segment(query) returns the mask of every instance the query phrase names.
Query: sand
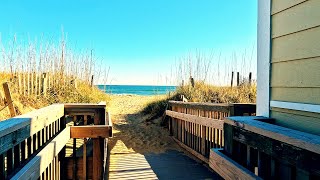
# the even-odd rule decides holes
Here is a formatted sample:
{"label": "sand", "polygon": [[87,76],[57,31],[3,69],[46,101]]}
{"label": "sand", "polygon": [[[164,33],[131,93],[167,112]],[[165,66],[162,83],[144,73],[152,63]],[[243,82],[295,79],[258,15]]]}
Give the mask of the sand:
{"label": "sand", "polygon": [[110,140],[110,144],[111,152],[123,153],[134,152],[143,154],[146,153],[160,153],[164,152],[169,149],[176,150],[180,150],[176,143],[170,138],[168,130],[158,125],[160,118],[149,122],[144,121],[148,118],[148,115],[144,115],[140,112],[146,104],[159,99],[165,98],[165,96],[150,96],[128,95],[112,95],[110,104],[109,102],[108,110],[111,114],[111,116],[113,123],[114,129],[113,133],[114,137]]}

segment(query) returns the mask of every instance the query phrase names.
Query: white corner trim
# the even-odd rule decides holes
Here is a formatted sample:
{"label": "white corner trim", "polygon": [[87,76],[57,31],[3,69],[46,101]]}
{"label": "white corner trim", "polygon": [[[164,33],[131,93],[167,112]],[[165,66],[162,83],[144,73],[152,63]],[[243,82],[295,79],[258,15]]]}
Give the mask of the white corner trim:
{"label": "white corner trim", "polygon": [[303,111],[315,113],[320,113],[320,105],[309,104],[301,103],[286,102],[280,101],[270,101],[271,108],[272,107],[274,107],[287,109]]}
{"label": "white corner trim", "polygon": [[257,35],[258,33],[257,52],[257,115],[262,116],[269,117],[270,111],[270,62],[271,56],[270,58],[271,50],[271,26],[270,22],[271,14],[271,0],[258,0],[258,30]]}

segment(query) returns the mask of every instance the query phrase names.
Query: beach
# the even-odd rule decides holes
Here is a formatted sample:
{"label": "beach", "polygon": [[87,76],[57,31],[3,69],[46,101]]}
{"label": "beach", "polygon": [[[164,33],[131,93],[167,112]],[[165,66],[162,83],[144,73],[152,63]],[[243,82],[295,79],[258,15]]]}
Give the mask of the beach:
{"label": "beach", "polygon": [[[116,150],[117,152],[121,151],[128,152],[135,152],[143,154],[146,153],[161,153],[166,151],[170,149],[179,150],[179,148],[175,142],[170,138],[168,130],[160,126],[159,123],[160,118],[156,119],[152,121],[146,122],[148,115],[143,115],[140,111],[149,103],[153,101],[162,99],[166,97],[166,95],[145,96],[137,95],[111,95],[111,101],[108,106],[108,110],[111,114],[114,129],[113,133],[114,137],[110,139],[111,153]],[[116,146],[117,149],[112,148]]]}

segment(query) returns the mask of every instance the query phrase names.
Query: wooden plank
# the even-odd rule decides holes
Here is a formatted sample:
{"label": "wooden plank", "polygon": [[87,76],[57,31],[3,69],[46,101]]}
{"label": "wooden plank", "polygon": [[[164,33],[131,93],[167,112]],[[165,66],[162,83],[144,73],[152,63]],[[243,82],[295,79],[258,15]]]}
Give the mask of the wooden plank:
{"label": "wooden plank", "polygon": [[[103,138],[95,138],[97,139],[93,139],[93,175],[92,179],[95,180],[100,180],[102,177],[102,165],[103,158],[102,160],[103,155],[101,151],[101,139]],[[97,110],[97,112],[94,117],[94,124],[97,125],[101,124],[102,119],[104,122],[105,120],[105,108],[104,111],[100,112],[102,111]]]}
{"label": "wooden plank", "polygon": [[67,127],[50,142],[33,158],[14,176],[13,175],[12,179],[38,179],[43,172],[45,172],[46,169],[52,161],[59,153],[68,141],[70,138],[70,129],[71,128]]}
{"label": "wooden plank", "polygon": [[71,138],[100,138],[98,137],[106,138],[110,137],[110,132],[108,131],[112,128],[110,126],[104,125],[95,125],[93,126],[72,126],[71,129]]}
{"label": "wooden plank", "polygon": [[7,105],[9,109],[10,115],[12,117],[16,116],[16,113],[14,108],[13,101],[11,97],[11,93],[7,82],[5,82],[4,84],[3,82],[3,87],[5,98],[5,105]]}
{"label": "wooden plank", "polygon": [[320,32],[320,27],[318,27],[285,36],[280,37],[272,40],[272,63],[277,62],[293,60],[298,60],[320,56],[320,49],[318,48],[320,45],[320,38],[318,35]]}
{"label": "wooden plank", "polygon": [[224,141],[226,142],[224,148],[226,152],[226,154],[230,156],[231,158],[233,154],[233,130],[232,126],[228,124],[224,124]]}
{"label": "wooden plank", "polygon": [[[85,138],[82,140],[84,141],[83,144],[83,179],[86,180],[87,178],[87,139]],[[84,125],[86,126],[87,124],[88,116],[84,116]]]}
{"label": "wooden plank", "polygon": [[308,1],[306,0],[272,0],[271,7],[272,5],[271,10],[271,14],[279,13],[280,12],[293,7],[299,4]]}
{"label": "wooden plank", "polygon": [[[305,88],[307,87],[320,88],[320,85],[318,81],[320,77],[320,71],[319,73],[320,65],[320,57],[316,57],[314,58],[304,59],[295,61],[291,61],[275,63],[272,64],[272,68],[271,87],[277,87],[281,88],[289,87],[294,88],[301,87]],[[320,15],[320,10],[319,13]]]}
{"label": "wooden plank", "polygon": [[227,156],[221,152],[224,149],[211,149],[210,152],[209,164],[210,168],[211,168],[223,178],[227,180],[240,179],[262,179],[257,176]]}
{"label": "wooden plank", "polygon": [[205,147],[206,139],[206,126],[202,126],[201,129],[201,151],[202,155],[205,155],[206,153],[206,145]]}
{"label": "wooden plank", "polygon": [[283,127],[259,121],[256,119],[262,118],[267,119],[263,117],[247,116],[245,117],[229,117],[225,119],[225,123],[227,123],[233,126],[241,128],[255,133],[264,136],[277,140],[281,142],[286,142],[286,143],[315,153],[320,154],[320,138],[319,136]]}
{"label": "wooden plank", "polygon": [[208,164],[209,160],[209,159],[204,156],[191,148],[182,143],[177,139],[173,137],[171,138],[180,146],[184,149],[186,150],[199,159],[204,162]]}
{"label": "wooden plank", "polygon": [[320,114],[316,113],[304,113],[301,111],[289,110],[277,108],[272,108],[271,113],[270,112],[271,117],[276,119],[276,123],[277,125],[305,132],[314,134],[319,136],[320,134],[320,124],[319,117],[320,119]]}
{"label": "wooden plank", "polygon": [[222,120],[212,119],[205,117],[200,117],[196,115],[192,115],[188,114],[180,113],[168,110],[167,109],[166,113],[168,116],[179,119],[190,122],[201,125],[209,127],[217,128],[218,129],[222,129],[224,121]]}
{"label": "wooden plank", "polygon": [[173,101],[169,101],[169,104],[172,106],[177,106],[179,107],[192,109],[205,110],[214,111],[227,112],[229,111],[229,107],[233,105],[232,104],[218,103],[201,103],[191,102]]}
{"label": "wooden plank", "polygon": [[320,12],[318,8],[320,5],[320,1],[316,0],[311,0],[289,9],[280,13],[273,15],[271,19],[272,19],[272,23],[271,27],[272,33],[272,38],[273,38],[288,34],[307,29],[320,25]]}
{"label": "wooden plank", "polygon": [[27,126],[30,125],[30,134],[33,134],[37,132],[61,117],[64,116],[64,111],[63,104],[54,104],[49,106],[48,106],[31,112],[26,114],[14,117],[7,120],[3,121],[0,122],[0,137],[1,137]]}
{"label": "wooden plank", "polygon": [[[77,156],[76,158],[77,145],[76,138],[75,138],[71,136],[72,135],[71,131],[72,132],[71,128],[70,128],[70,137],[73,138],[72,149],[73,150],[72,154],[73,162],[73,166],[72,170],[73,174],[72,179],[74,180],[78,179],[77,175],[76,171],[77,173]],[[71,127],[75,127],[76,125],[77,120],[77,116],[73,116],[73,126],[71,126]]]}
{"label": "wooden plank", "polygon": [[106,103],[97,104],[93,103],[66,103],[65,102],[64,107],[66,110],[67,111],[71,109],[102,109],[106,107]]}
{"label": "wooden plank", "polygon": [[[272,95],[271,96],[271,100],[274,101],[282,101],[287,102],[302,103],[318,105],[320,104],[320,96],[319,98],[320,91],[320,87],[309,87],[311,88],[306,87],[304,88],[300,87],[296,88],[292,87],[293,88],[287,87],[279,87],[274,88],[271,88]],[[316,108],[316,110],[318,110],[319,111],[320,110]]]}
{"label": "wooden plank", "polygon": [[269,178],[267,175],[271,174],[270,167],[271,157],[272,157],[283,163],[291,165],[302,169],[307,171],[316,173],[320,175],[320,169],[318,163],[320,160],[320,155],[288,144],[285,142],[281,142],[249,131],[236,127],[232,130],[234,131],[234,135],[233,139],[237,141],[255,148],[259,151],[258,153],[259,175],[264,178]]}

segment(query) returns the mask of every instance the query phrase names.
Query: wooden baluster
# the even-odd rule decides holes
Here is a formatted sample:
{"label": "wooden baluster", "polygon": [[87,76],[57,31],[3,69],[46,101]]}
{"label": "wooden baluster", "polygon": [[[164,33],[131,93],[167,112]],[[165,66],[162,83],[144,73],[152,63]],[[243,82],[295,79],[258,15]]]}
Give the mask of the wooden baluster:
{"label": "wooden baluster", "polygon": [[[73,157],[72,155],[73,159],[73,177],[72,175],[73,180],[76,180],[77,178],[77,164],[76,149],[76,138],[73,138]],[[73,116],[73,121],[75,127],[76,125],[77,116]]]}
{"label": "wooden baluster", "polygon": [[10,175],[13,171],[13,161],[14,163],[13,156],[13,149],[9,149],[7,152],[7,175]]}
{"label": "wooden baluster", "polygon": [[[83,147],[83,179],[86,180],[87,178],[87,148],[86,146],[87,140],[86,138],[82,139],[84,140]],[[85,114],[84,119],[84,125],[87,125],[87,117]]]}
{"label": "wooden baluster", "polygon": [[36,137],[40,137],[38,135],[39,132],[38,132],[36,133],[32,136],[32,147],[30,153],[31,151],[30,155],[31,155],[36,151],[38,146],[37,146],[39,138]]}
{"label": "wooden baluster", "polygon": [[3,153],[4,154],[0,154],[0,179],[5,179],[6,178],[5,163],[5,154]]}
{"label": "wooden baluster", "polygon": [[18,145],[15,145],[13,149],[14,149],[14,163],[13,161],[14,165],[14,169],[17,169],[20,165],[20,156],[21,158],[20,149],[20,144],[16,144]]}

